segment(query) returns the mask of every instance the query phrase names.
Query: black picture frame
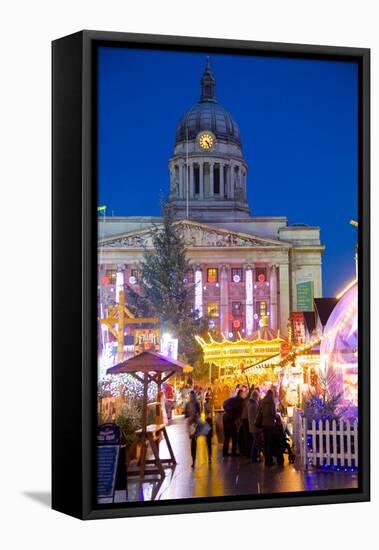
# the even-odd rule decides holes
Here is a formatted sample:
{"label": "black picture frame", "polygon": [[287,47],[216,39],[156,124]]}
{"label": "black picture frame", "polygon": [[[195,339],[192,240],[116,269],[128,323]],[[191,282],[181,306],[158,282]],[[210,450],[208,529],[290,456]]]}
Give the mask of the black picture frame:
{"label": "black picture frame", "polygon": [[[52,45],[52,115],[53,245],[52,378],[52,508],[81,519],[90,519],[165,514],[369,501],[370,497],[370,50],[361,48],[320,46],[202,38],[106,32],[86,30],[54,41]],[[357,62],[359,69],[359,223],[358,234],[359,256],[359,354],[360,368],[359,391],[359,430],[360,452],[359,488],[354,490],[324,491],[244,497],[210,498],[108,505],[102,507],[96,504],[95,484],[95,452],[97,372],[96,343],[97,182],[96,163],[96,47],[104,44],[120,47],[154,48],[181,51],[197,51],[321,59],[348,60]]]}

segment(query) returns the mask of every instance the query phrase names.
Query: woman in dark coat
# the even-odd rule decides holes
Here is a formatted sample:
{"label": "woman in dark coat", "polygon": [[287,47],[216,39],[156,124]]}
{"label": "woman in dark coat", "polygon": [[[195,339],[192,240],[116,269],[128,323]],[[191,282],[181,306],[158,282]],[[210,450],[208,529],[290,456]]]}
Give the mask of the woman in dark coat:
{"label": "woman in dark coat", "polygon": [[192,467],[193,469],[195,465],[197,446],[198,427],[200,415],[200,405],[196,398],[196,394],[193,389],[190,393],[190,398],[188,403],[186,404],[184,414],[187,419],[188,423],[188,429],[189,435],[191,442],[191,447]]}
{"label": "woman in dark coat", "polygon": [[276,424],[276,410],[273,391],[271,389],[267,391],[266,395],[261,402],[260,406],[261,410],[261,416],[262,426],[264,434],[264,445],[265,465],[273,465],[273,442],[274,432]]}

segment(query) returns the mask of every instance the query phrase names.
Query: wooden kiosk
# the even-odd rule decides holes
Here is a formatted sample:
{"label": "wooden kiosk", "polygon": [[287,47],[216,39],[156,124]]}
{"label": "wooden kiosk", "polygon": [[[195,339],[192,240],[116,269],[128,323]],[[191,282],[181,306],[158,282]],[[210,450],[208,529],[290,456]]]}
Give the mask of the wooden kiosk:
{"label": "wooden kiosk", "polygon": [[[172,466],[176,465],[176,460],[169,439],[165,424],[153,424],[147,425],[147,412],[148,384],[154,381],[157,385],[157,395],[159,395],[163,383],[176,373],[182,372],[185,367],[184,363],[169,358],[154,352],[145,351],[108,369],[107,374],[117,375],[126,373],[131,375],[143,384],[142,428],[136,432],[136,437],[141,441],[141,454],[139,466],[140,478],[153,474],[160,474],[162,478],[166,475],[163,466],[165,464]],[[165,459],[161,459],[159,455],[159,448],[156,442],[156,437],[162,434],[166,442],[170,456],[170,458]],[[154,457],[151,461],[146,458],[147,452],[147,445],[150,445]],[[145,468],[150,464],[155,464],[155,468]]]}

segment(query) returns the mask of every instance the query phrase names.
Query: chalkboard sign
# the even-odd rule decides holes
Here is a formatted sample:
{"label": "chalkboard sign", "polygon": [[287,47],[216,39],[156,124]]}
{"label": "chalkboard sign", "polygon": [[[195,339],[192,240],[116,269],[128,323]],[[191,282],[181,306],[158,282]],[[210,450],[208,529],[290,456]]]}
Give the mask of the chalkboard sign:
{"label": "chalkboard sign", "polygon": [[97,430],[97,494],[98,498],[114,498],[116,476],[120,450],[120,430],[116,424],[112,423],[107,423],[99,426]]}
{"label": "chalkboard sign", "polygon": [[120,447],[119,445],[102,445],[97,447],[97,494],[98,498],[113,498],[114,496],[116,476]]}

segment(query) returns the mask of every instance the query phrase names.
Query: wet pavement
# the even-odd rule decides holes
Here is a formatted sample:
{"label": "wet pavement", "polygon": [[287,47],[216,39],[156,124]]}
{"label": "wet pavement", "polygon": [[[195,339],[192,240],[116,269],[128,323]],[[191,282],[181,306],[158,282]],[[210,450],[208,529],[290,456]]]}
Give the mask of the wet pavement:
{"label": "wet pavement", "polygon": [[[179,416],[173,419],[167,429],[177,462],[176,468],[166,468],[166,477],[161,480],[157,475],[141,480],[137,477],[128,477],[128,497],[124,491],[116,491],[115,502],[177,499],[198,497],[264,494],[284,492],[291,492],[353,488],[358,487],[358,477],[356,472],[328,472],[311,468],[307,470],[301,469],[297,461],[293,464],[288,464],[288,456],[285,455],[285,466],[266,466],[262,463],[253,464],[246,457],[222,457],[222,446],[218,444],[214,435],[212,449],[212,463],[208,465],[208,456],[205,437],[198,437],[197,457],[195,468],[191,468],[190,442],[184,418]],[[160,443],[160,456],[164,458],[169,456],[165,442]]]}

